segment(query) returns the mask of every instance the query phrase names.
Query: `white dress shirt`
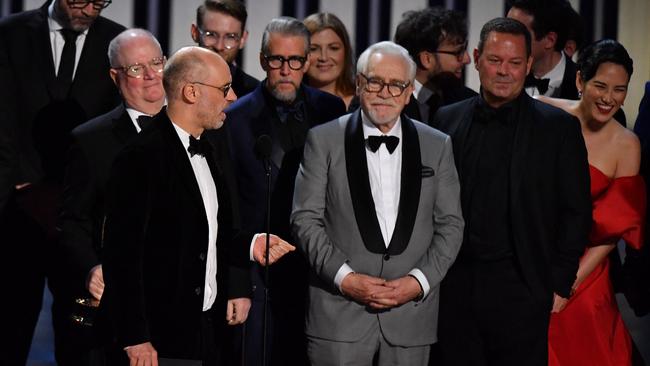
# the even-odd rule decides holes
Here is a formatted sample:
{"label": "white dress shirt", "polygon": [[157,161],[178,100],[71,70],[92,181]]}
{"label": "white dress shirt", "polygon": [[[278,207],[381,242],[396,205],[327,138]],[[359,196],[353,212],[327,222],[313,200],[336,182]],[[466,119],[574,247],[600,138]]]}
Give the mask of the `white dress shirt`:
{"label": "white dress shirt", "polygon": [[[541,77],[541,79],[549,79],[549,83],[548,90],[542,95],[547,96],[552,96],[555,91],[560,88],[562,83],[566,66],[566,60],[564,52],[560,52],[561,54],[561,58],[557,64],[546,74]],[[536,87],[527,87],[528,88],[524,88],[529,96],[541,95]]]}
{"label": "white dress shirt", "polygon": [[[401,121],[399,117],[391,130],[385,134],[376,127],[362,111],[362,125],[365,141],[369,136],[378,135],[396,136],[401,140],[391,155],[385,144],[381,144],[377,151],[373,152],[366,145],[366,155],[369,180],[376,213],[382,236],[386,247],[388,247],[393,234],[398,213],[401,188],[402,154],[402,134]],[[420,269],[414,268],[409,273],[419,281],[424,293],[423,299],[428,294],[430,287],[426,278]],[[342,282],[345,276],[355,271],[345,262],[338,271],[335,277],[334,281],[340,291]]]}
{"label": "white dress shirt", "polygon": [[[50,42],[52,50],[55,72],[57,75],[65,41],[60,31],[64,28],[53,18],[54,6],[55,1],[52,1],[48,8],[48,19]],[[88,31],[87,29],[80,33],[76,39],[76,44],[75,64],[73,70],[73,81],[78,64]]]}
{"label": "white dress shirt", "polygon": [[208,241],[207,245],[208,249],[206,263],[205,287],[203,305],[203,311],[209,310],[212,306],[216,298],[217,292],[216,270],[217,270],[216,246],[218,227],[217,215],[218,213],[218,203],[216,187],[209,167],[206,158],[198,154],[191,156],[187,150],[189,143],[189,134],[177,125],[172,123],[184,147],[189,160],[201,193],[208,222]]}

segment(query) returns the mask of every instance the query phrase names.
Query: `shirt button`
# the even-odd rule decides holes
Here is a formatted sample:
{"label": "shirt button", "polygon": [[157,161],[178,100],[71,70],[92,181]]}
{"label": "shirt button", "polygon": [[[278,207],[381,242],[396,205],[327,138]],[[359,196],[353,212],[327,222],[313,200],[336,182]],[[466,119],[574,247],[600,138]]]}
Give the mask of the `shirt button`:
{"label": "shirt button", "polygon": [[200,287],[196,287],[195,290],[196,295],[200,295],[201,293],[201,289]]}
{"label": "shirt button", "polygon": [[203,251],[201,254],[200,252],[199,259],[202,261],[204,261],[206,257],[206,255]]}
{"label": "shirt button", "polygon": [[385,254],[383,258],[385,261],[389,261],[390,257],[390,255],[386,254]]}

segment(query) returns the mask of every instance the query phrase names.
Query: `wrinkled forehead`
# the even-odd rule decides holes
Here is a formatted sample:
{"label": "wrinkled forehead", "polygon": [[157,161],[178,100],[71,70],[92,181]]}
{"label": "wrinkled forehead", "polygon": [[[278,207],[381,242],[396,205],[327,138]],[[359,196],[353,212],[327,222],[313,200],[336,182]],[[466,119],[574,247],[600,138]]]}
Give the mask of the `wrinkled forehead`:
{"label": "wrinkled forehead", "polygon": [[367,76],[387,80],[409,81],[408,70],[409,67],[407,61],[399,55],[389,53],[375,52],[369,57],[366,71]]}

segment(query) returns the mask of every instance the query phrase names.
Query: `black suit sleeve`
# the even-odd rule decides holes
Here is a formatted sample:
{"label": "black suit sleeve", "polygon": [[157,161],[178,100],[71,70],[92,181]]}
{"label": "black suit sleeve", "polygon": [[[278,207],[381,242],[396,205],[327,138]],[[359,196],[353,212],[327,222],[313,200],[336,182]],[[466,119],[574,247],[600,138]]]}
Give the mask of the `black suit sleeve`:
{"label": "black suit sleeve", "polygon": [[552,259],[552,267],[551,271],[553,291],[563,297],[568,298],[577,273],[579,259],[583,252],[588,239],[591,222],[591,213],[592,209],[590,193],[590,180],[586,148],[578,120],[573,116],[570,121],[562,121],[565,128],[562,135],[563,139],[560,145],[557,158],[558,174],[558,191],[560,208],[558,239]]}
{"label": "black suit sleeve", "polygon": [[99,259],[94,247],[94,238],[95,240],[93,210],[97,200],[96,185],[92,177],[90,164],[85,152],[78,140],[73,137],[74,141],[69,152],[64,181],[63,206],[60,218],[61,237],[60,241],[62,256],[72,268],[78,279],[84,281],[81,285],[85,286],[85,281],[91,269],[99,263]]}

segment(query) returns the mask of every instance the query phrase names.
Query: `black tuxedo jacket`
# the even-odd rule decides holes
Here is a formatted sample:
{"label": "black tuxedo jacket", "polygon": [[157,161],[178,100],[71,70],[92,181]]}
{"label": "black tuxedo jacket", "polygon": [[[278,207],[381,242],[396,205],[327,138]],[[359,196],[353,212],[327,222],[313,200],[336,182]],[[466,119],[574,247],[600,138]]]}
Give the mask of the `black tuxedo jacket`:
{"label": "black tuxedo jacket", "polygon": [[[532,99],[524,93],[518,100],[519,106],[510,164],[510,223],[515,255],[524,279],[530,288],[533,296],[550,307],[553,291],[568,298],[577,272],[578,261],[588,240],[591,218],[590,181],[586,149],[577,119],[556,108]],[[455,159],[461,181],[467,178],[468,172],[463,171],[465,140],[472,123],[474,111],[480,97],[478,96],[440,109],[436,116],[436,122],[441,130],[452,136]],[[468,207],[463,207],[463,211],[467,213]]]}
{"label": "black tuxedo jacket", "polygon": [[137,135],[136,129],[124,105],[121,104],[110,112],[95,118],[75,128],[72,132],[72,145],[69,153],[64,182],[63,207],[59,220],[61,232],[60,242],[62,255],[65,261],[64,266],[71,275],[69,285],[76,291],[85,292],[85,280],[91,268],[100,264],[101,232],[104,217],[106,188],[109,173],[115,158],[128,141]]}
{"label": "black tuxedo jacket", "polygon": [[[146,129],[133,139],[116,157],[109,180],[107,215],[104,227],[104,257],[103,267],[106,286],[102,306],[106,306],[112,323],[119,348],[150,341],[156,349],[160,357],[188,359],[201,359],[201,324],[208,243],[208,223],[200,190],[185,150],[164,108]],[[239,232],[234,228],[236,213],[230,200],[234,179],[230,171],[227,150],[222,145],[214,145],[208,160],[217,190],[218,201],[217,274],[217,299],[211,310],[218,327],[225,326],[226,299],[250,296],[249,264],[248,253],[252,235]]]}
{"label": "black tuxedo jacket", "polygon": [[[456,88],[449,88],[443,91],[440,107],[455,103],[472,97],[478,95],[475,91],[463,85]],[[435,128],[437,127],[434,123],[434,118],[436,110],[429,111],[429,118],[426,122],[422,118],[419,107],[419,101],[412,95],[409,102],[405,107],[403,113],[409,117],[427,124]]]}
{"label": "black tuxedo jacket", "polygon": [[579,99],[578,93],[576,85],[576,80],[577,66],[569,57],[565,55],[566,64],[564,73],[560,89],[554,93],[553,97],[567,99],[575,100]]}
{"label": "black tuxedo jacket", "polygon": [[231,64],[229,65],[232,78],[232,88],[239,99],[240,98],[251,92],[256,88],[260,81],[246,73],[242,69],[237,66]]}
{"label": "black tuxedo jacket", "polygon": [[9,113],[3,116],[3,122],[16,126],[19,164],[15,182],[37,182],[45,176],[49,178],[53,176],[58,180],[62,179],[65,157],[68,148],[69,133],[74,127],[92,118],[107,112],[120,103],[118,92],[109,76],[109,63],[107,55],[108,44],[125,27],[99,16],[88,31],[67,100],[55,101],[54,94],[55,72],[49,33],[47,7],[46,3],[41,8],[12,15],[0,20],[0,79],[2,86],[0,93],[0,110],[5,110]]}

